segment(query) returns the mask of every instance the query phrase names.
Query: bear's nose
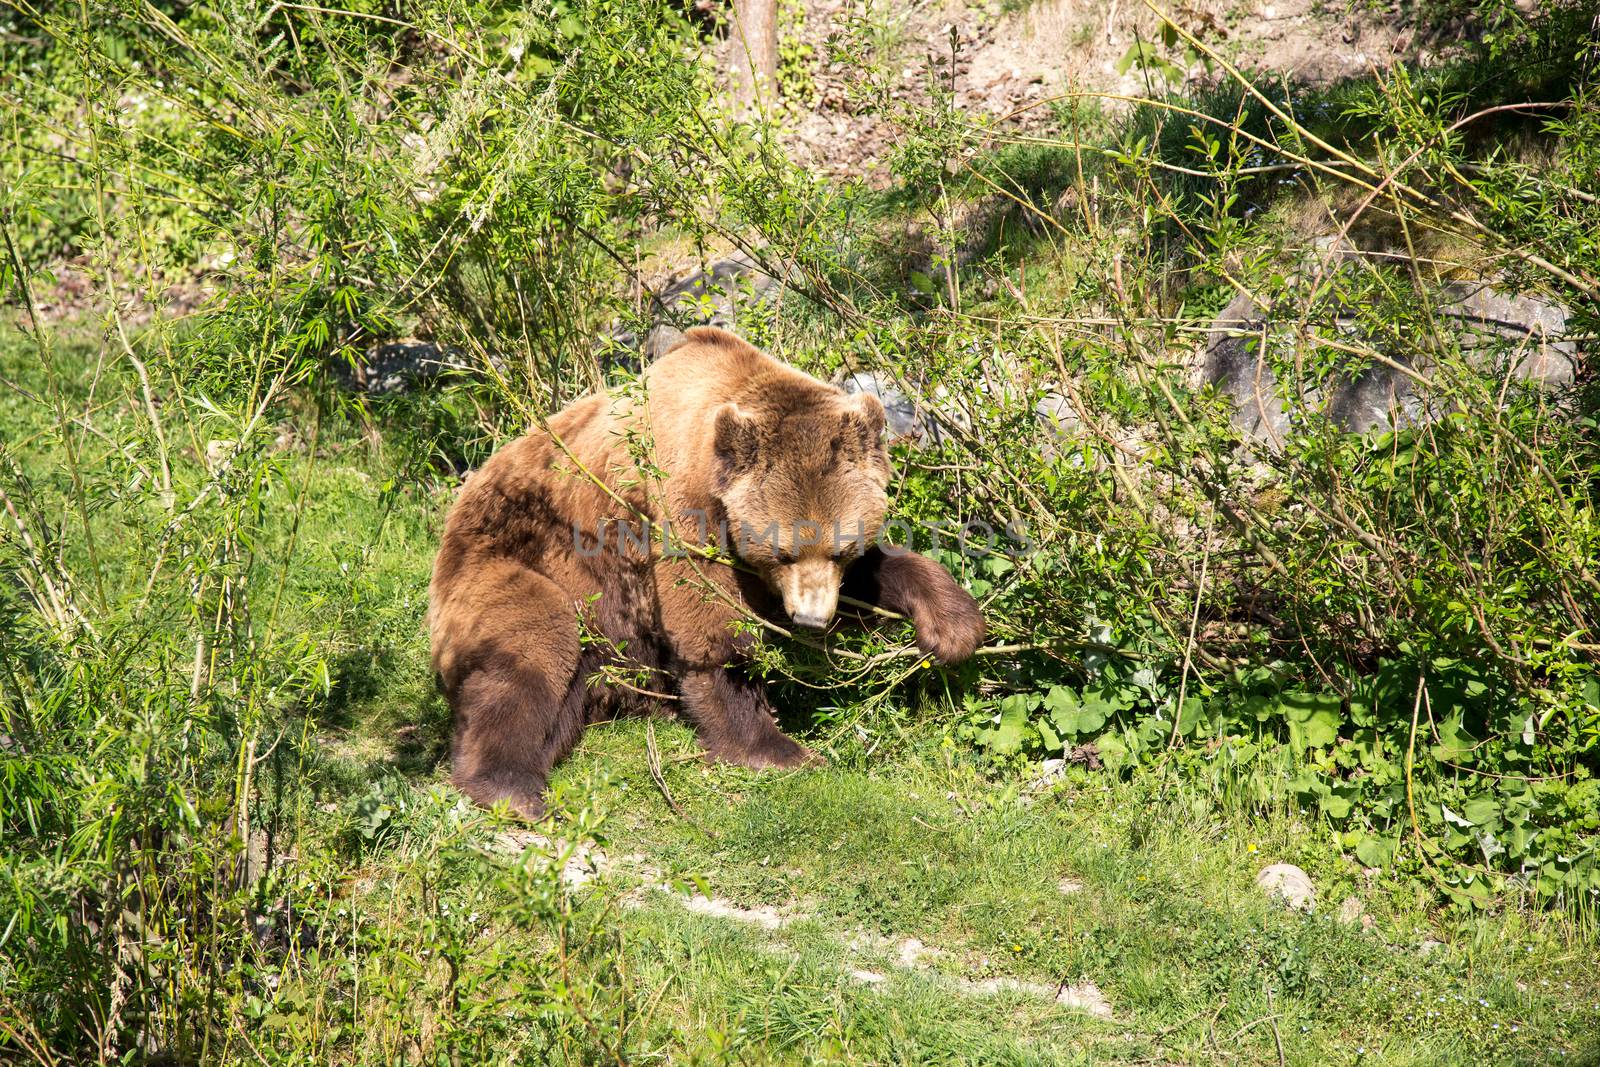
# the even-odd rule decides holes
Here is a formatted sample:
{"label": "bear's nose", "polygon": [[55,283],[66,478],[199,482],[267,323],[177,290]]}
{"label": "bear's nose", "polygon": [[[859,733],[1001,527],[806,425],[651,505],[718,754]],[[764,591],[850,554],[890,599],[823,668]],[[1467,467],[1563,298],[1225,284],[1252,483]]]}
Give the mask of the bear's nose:
{"label": "bear's nose", "polygon": [[789,567],[779,583],[786,613],[797,626],[812,629],[823,629],[829,625],[837,609],[839,587],[841,572],[837,564],[827,559],[803,560]]}

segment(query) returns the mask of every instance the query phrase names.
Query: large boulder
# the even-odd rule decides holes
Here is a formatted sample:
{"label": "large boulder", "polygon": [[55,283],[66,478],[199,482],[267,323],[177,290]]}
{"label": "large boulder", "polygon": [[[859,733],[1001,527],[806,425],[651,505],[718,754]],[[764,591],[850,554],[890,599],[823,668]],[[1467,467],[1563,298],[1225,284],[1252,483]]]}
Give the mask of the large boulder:
{"label": "large boulder", "polygon": [[887,428],[891,441],[921,444],[927,439],[937,440],[943,436],[944,430],[935,417],[922,411],[916,401],[897,385],[892,377],[880,372],[863,371],[852,374],[838,384],[848,394],[866,393],[876,397],[884,406],[887,417]]}
{"label": "large boulder", "polygon": [[[1302,307],[1280,309],[1261,305],[1250,293],[1240,292],[1214,320],[1210,327],[1202,377],[1234,402],[1234,424],[1248,437],[1272,446],[1282,442],[1296,411],[1320,413],[1345,430],[1358,432],[1431,422],[1450,410],[1444,398],[1427,395],[1410,372],[1427,376],[1432,366],[1431,357],[1421,352],[1390,350],[1382,354],[1399,368],[1374,361],[1349,378],[1334,378],[1328,389],[1305,388],[1297,398],[1289,398],[1263,351],[1298,344],[1314,345],[1319,328],[1326,335],[1357,331],[1362,310],[1346,306],[1332,308],[1333,314],[1314,317],[1307,335],[1296,336],[1291,327],[1305,314]],[[1568,315],[1563,308],[1535,294],[1510,293],[1486,281],[1445,283],[1432,293],[1436,320],[1457,338],[1460,350],[1478,370],[1555,391],[1574,382],[1581,354],[1574,342],[1566,337]]]}
{"label": "large boulder", "polygon": [[771,273],[752,257],[742,252],[735,253],[668,285],[652,295],[649,308],[650,323],[642,335],[636,330],[620,329],[610,334],[616,348],[637,353],[645,363],[666,352],[682,337],[684,330],[697,325],[710,325],[732,330],[739,329],[741,313],[774,299],[782,289],[783,280]]}
{"label": "large boulder", "polygon": [[404,392],[411,384],[432,379],[448,372],[469,369],[466,354],[461,350],[414,338],[407,338],[373,345],[352,362],[336,359],[329,365],[334,379],[347,390],[374,395],[384,395]]}

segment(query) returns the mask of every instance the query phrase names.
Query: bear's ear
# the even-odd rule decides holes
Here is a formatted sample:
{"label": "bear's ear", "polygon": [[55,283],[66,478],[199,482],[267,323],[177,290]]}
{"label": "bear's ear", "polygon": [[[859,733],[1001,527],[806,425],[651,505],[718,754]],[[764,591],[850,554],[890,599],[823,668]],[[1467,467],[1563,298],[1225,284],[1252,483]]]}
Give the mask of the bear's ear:
{"label": "bear's ear", "polygon": [[847,400],[844,418],[845,427],[857,430],[863,451],[870,453],[881,441],[886,425],[886,412],[879,398],[869,393],[862,392],[852,396]]}
{"label": "bear's ear", "polygon": [[714,451],[730,472],[741,471],[753,466],[757,456],[759,444],[759,434],[756,420],[742,411],[737,403],[730,402],[722,405],[716,412],[714,424]]}

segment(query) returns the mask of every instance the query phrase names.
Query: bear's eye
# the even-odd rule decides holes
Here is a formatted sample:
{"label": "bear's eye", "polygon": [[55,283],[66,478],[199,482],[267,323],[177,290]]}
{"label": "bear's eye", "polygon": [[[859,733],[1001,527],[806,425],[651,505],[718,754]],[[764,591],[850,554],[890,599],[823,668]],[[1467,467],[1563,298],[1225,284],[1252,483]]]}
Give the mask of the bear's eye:
{"label": "bear's eye", "polygon": [[795,552],[778,549],[774,549],[772,555],[774,562],[781,566],[786,566],[791,565],[797,562],[798,558]]}

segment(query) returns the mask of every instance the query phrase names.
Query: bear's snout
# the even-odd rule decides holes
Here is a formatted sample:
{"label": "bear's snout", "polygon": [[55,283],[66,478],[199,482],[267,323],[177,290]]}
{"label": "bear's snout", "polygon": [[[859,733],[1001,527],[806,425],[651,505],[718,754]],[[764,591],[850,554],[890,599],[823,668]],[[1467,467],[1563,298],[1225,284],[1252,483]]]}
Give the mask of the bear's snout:
{"label": "bear's snout", "polygon": [[782,596],[785,612],[796,625],[812,629],[824,629],[831,623],[837,609],[842,570],[838,563],[831,558],[804,559],[783,568],[779,573],[778,587]]}

